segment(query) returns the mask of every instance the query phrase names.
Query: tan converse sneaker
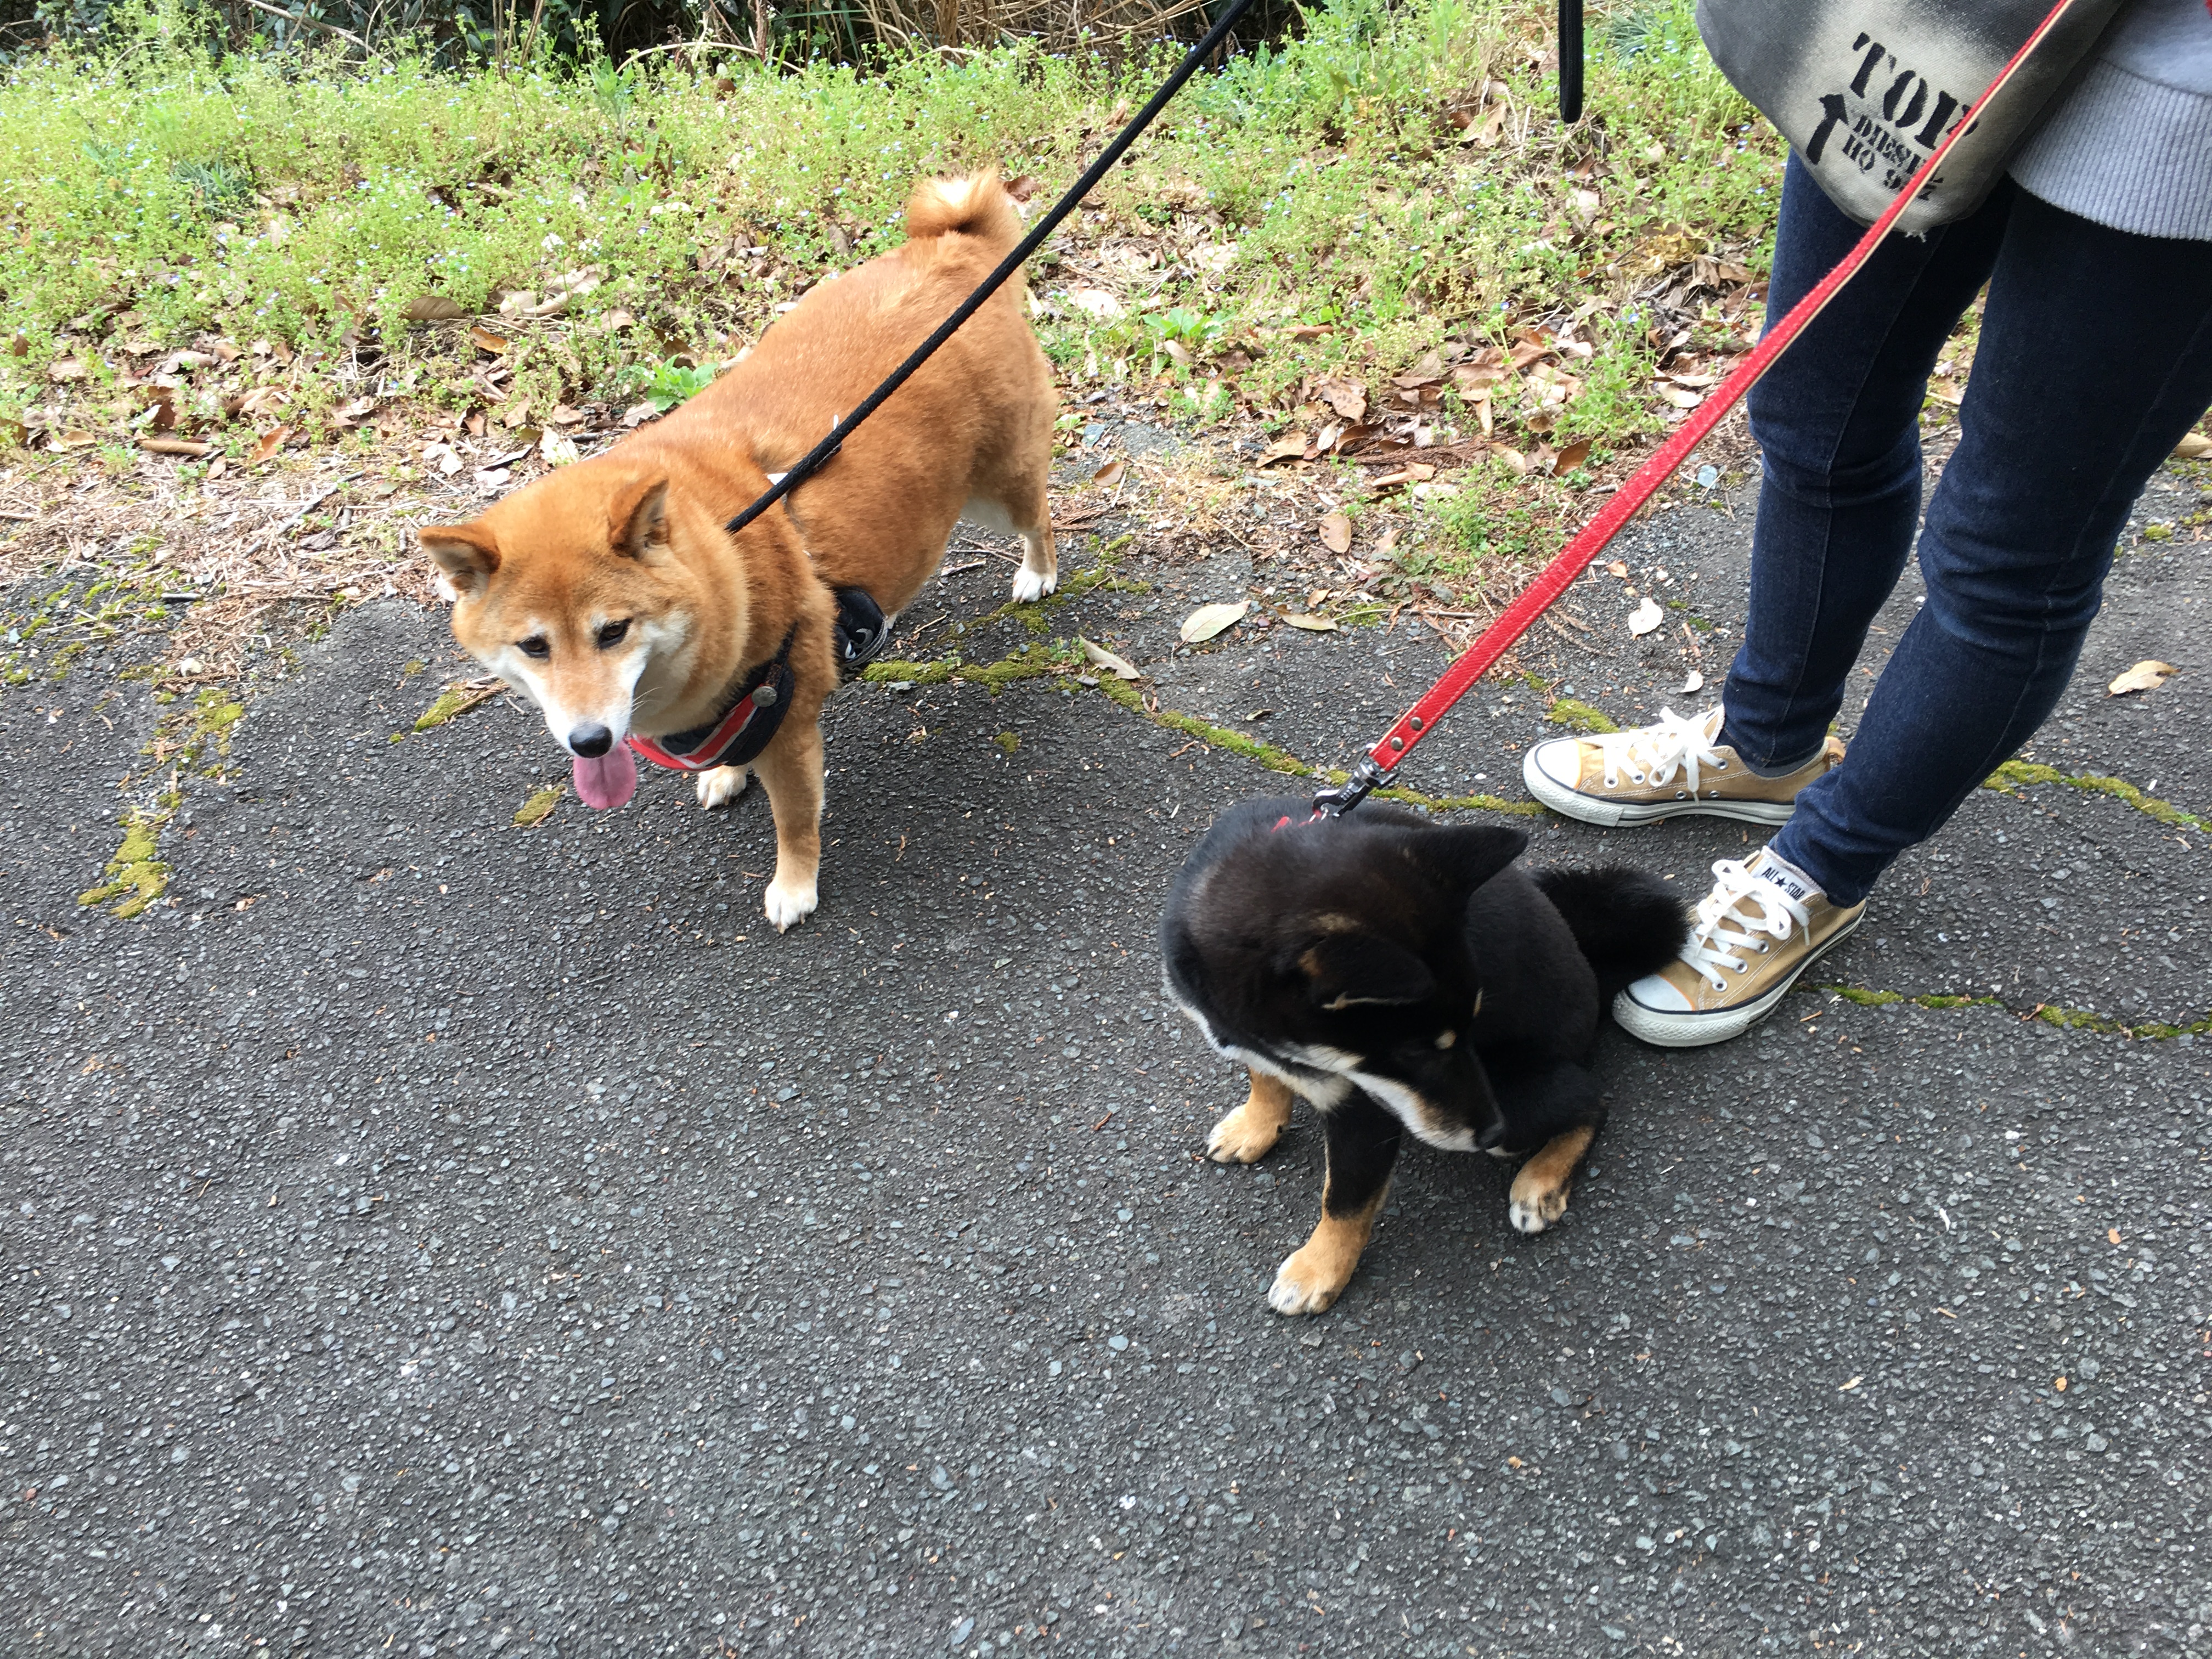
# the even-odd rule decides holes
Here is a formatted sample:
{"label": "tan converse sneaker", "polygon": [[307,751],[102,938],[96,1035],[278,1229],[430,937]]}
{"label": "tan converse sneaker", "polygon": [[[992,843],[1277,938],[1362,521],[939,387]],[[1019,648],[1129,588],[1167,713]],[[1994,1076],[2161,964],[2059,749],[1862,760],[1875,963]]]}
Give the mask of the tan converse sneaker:
{"label": "tan converse sneaker", "polygon": [[1748,864],[1723,860],[1712,866],[1717,884],[1697,908],[1695,926],[1677,961],[1627,987],[1613,1001],[1614,1018],[1624,1030],[1648,1042],[1664,1047],[1700,1046],[1735,1037],[1772,1012],[1797,976],[1812,963],[1849,935],[1859,924],[1866,906],[1834,907],[1801,871],[1762,848]]}
{"label": "tan converse sneaker", "polygon": [[1643,825],[1693,812],[1778,826],[1790,817],[1797,793],[1841,760],[1844,746],[1832,737],[1808,764],[1782,776],[1763,777],[1749,770],[1730,746],[1717,744],[1723,710],[1717,706],[1694,720],[1662,709],[1661,720],[1649,726],[1592,737],[1556,738],[1533,745],[1523,757],[1524,783],[1536,800],[1562,815],[1604,827]]}

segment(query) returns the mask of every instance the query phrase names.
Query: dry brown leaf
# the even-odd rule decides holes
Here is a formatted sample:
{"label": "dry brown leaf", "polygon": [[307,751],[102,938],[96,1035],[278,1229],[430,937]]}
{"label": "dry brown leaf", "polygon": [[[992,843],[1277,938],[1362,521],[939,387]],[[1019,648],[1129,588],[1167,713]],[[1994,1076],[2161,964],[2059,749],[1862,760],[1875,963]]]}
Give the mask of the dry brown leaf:
{"label": "dry brown leaf", "polygon": [[426,295],[410,301],[404,310],[407,320],[422,322],[460,319],[470,314],[466,309],[450,299],[440,295]]}
{"label": "dry brown leaf", "polygon": [[258,465],[268,460],[280,450],[292,434],[289,427],[279,426],[260,439],[247,461],[248,465]]}
{"label": "dry brown leaf", "polygon": [[1663,613],[1660,606],[1648,595],[1642,600],[1628,619],[1628,627],[1632,635],[1639,637],[1657,629],[1663,621]]}
{"label": "dry brown leaf", "polygon": [[1111,488],[1121,483],[1126,476],[1127,469],[1127,459],[1118,457],[1096,470],[1091,483],[1102,488]]}
{"label": "dry brown leaf", "polygon": [[2178,672],[2173,665],[2155,659],[2143,659],[2112,680],[2108,686],[2108,695],[2116,696],[2158,689],[2166,678]]}
{"label": "dry brown leaf", "polygon": [[2174,459],[2185,460],[2200,459],[2212,455],[2212,438],[2202,433],[2193,431],[2185,434],[2173,453]]}
{"label": "dry brown leaf", "polygon": [[507,348],[509,342],[507,338],[478,325],[472,325],[468,331],[470,339],[481,350],[495,356],[503,353]]}
{"label": "dry brown leaf", "polygon": [[1139,671],[1126,659],[1085,638],[1079,636],[1079,644],[1085,657],[1093,665],[1107,671],[1123,681],[1136,681],[1142,678]]}
{"label": "dry brown leaf", "polygon": [[46,446],[51,451],[67,452],[92,447],[99,441],[95,434],[83,430],[73,429],[49,434]]}
{"label": "dry brown leaf", "polygon": [[1531,469],[1531,463],[1528,458],[1510,446],[1499,443],[1491,446],[1491,453],[1502,460],[1518,475],[1525,477]]}
{"label": "dry brown leaf", "polygon": [[1668,384],[1657,386],[1657,394],[1662,401],[1674,407],[1687,410],[1697,408],[1703,402],[1703,393]]}
{"label": "dry brown leaf", "polygon": [[1247,602],[1216,602],[1200,607],[1185,618],[1179,629],[1180,637],[1186,642],[1194,644],[1210,640],[1242,620],[1249,608]]}
{"label": "dry brown leaf", "polygon": [[288,394],[283,388],[276,386],[262,386],[249,392],[240,401],[237,412],[250,419],[273,413],[288,402]]}
{"label": "dry brown leaf", "polygon": [[1368,556],[1373,562],[1386,562],[1393,556],[1400,538],[1400,527],[1394,524],[1383,532],[1370,550]]}
{"label": "dry brown leaf", "polygon": [[1303,433],[1293,432],[1286,434],[1273,441],[1257,459],[1255,465],[1261,469],[1283,460],[1308,459],[1313,449],[1310,440]]}
{"label": "dry brown leaf", "polygon": [[1341,555],[1349,551],[1352,531],[1350,518],[1340,510],[1325,514],[1317,523],[1316,531],[1322,541],[1331,551]]}
{"label": "dry brown leaf", "polygon": [[83,380],[86,373],[85,367],[80,357],[70,356],[57,360],[50,366],[49,378],[57,382],[68,382]]}
{"label": "dry brown leaf", "polygon": [[1606,568],[1608,574],[1619,579],[1626,580],[1630,574],[1629,567],[1622,561],[1616,559],[1608,562]]}
{"label": "dry brown leaf", "polygon": [[539,452],[548,465],[554,467],[574,463],[579,457],[578,447],[572,439],[556,432],[548,432],[543,435],[539,442]]}
{"label": "dry brown leaf", "polygon": [[1575,441],[1559,452],[1554,463],[1554,472],[1558,474],[1569,473],[1581,467],[1588,459],[1592,447],[1592,440],[1586,438]]}
{"label": "dry brown leaf", "polygon": [[1369,405],[1365,388],[1356,382],[1346,380],[1333,380],[1322,383],[1316,388],[1317,394],[1333,409],[1347,421],[1357,422],[1364,420]]}
{"label": "dry brown leaf", "polygon": [[1282,619],[1288,626],[1307,631],[1338,631],[1338,624],[1334,619],[1323,616],[1307,613],[1285,614]]}
{"label": "dry brown leaf", "polygon": [[334,411],[333,422],[341,430],[351,429],[361,425],[374,414],[378,407],[377,400],[372,397],[363,397],[344,405]]}
{"label": "dry brown leaf", "polygon": [[1066,296],[1069,301],[1079,309],[1102,320],[1116,320],[1127,315],[1127,308],[1118,298],[1105,290],[1094,288],[1070,289]]}
{"label": "dry brown leaf", "polygon": [[168,435],[150,435],[142,438],[140,447],[148,453],[194,458],[204,457],[212,453],[213,446],[204,441]]}
{"label": "dry brown leaf", "polygon": [[1687,695],[1701,690],[1704,685],[1704,678],[1701,672],[1692,668],[1688,673],[1683,684],[1680,689],[1678,695]]}

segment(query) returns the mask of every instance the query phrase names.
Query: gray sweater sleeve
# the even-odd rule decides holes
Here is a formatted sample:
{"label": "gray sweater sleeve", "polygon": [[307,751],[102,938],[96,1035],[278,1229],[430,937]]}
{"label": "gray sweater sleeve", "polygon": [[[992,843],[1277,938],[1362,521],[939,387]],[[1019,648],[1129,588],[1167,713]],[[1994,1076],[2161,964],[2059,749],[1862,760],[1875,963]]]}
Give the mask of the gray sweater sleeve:
{"label": "gray sweater sleeve", "polygon": [[2054,206],[2111,228],[2147,236],[2212,241],[2212,9],[2204,0],[2135,0],[2113,23],[2087,71],[2014,160],[2010,173],[2020,186]]}

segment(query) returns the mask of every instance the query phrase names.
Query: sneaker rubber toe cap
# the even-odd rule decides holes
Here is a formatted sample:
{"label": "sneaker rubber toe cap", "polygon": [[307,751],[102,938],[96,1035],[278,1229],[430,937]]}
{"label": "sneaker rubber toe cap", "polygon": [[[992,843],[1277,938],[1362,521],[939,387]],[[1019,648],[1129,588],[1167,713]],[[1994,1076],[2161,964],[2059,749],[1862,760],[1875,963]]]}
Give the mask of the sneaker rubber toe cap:
{"label": "sneaker rubber toe cap", "polygon": [[1634,981],[1620,994],[1623,1000],[1645,1011],[1663,1014],[1683,1014],[1693,1012],[1692,1005],[1679,988],[1662,975],[1650,975]]}
{"label": "sneaker rubber toe cap", "polygon": [[1555,738],[1537,744],[1528,752],[1524,764],[1560,789],[1570,791],[1579,790],[1581,770],[1579,740],[1572,738]]}

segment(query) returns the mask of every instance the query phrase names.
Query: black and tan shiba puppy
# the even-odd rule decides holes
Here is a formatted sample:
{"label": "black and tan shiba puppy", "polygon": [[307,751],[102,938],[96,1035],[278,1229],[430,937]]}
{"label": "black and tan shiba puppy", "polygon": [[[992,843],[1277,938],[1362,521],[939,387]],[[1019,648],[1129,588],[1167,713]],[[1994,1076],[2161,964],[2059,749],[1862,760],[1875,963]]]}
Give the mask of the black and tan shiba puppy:
{"label": "black and tan shiba puppy", "polygon": [[1322,1218],[1307,1243],[1281,1263],[1268,1299],[1283,1314],[1322,1312],[1342,1292],[1370,1237],[1405,1133],[1438,1147],[1527,1160],[1511,1185],[1510,1220],[1522,1232],[1540,1232],[1563,1214],[1573,1176],[1606,1114],[1588,1063],[1614,992],[1673,957],[1687,931],[1684,908],[1656,878],[1628,869],[1523,871],[1514,865],[1527,840],[1515,830],[1439,824],[1410,812],[1370,803],[1346,818],[1311,820],[1306,800],[1282,799],[1248,803],[1223,816],[1180,872],[1163,919],[1162,947],[1170,994],[1219,1052],[1250,1068],[1250,1097],[1216,1125],[1207,1151],[1218,1162],[1252,1162],[1268,1152],[1288,1121],[1294,1093],[1320,1112],[1328,1150]]}

